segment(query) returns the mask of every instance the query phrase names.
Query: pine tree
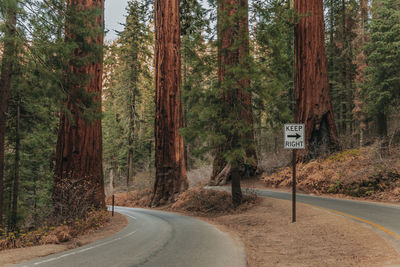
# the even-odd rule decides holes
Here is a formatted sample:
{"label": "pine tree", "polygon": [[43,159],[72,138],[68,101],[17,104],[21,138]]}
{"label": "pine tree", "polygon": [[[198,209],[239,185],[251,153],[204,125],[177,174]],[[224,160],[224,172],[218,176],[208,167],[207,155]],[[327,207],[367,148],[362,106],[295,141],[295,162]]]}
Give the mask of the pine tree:
{"label": "pine tree", "polygon": [[253,83],[258,96],[255,101],[258,125],[257,130],[258,145],[260,153],[268,146],[274,153],[278,153],[281,146],[282,127],[284,123],[289,123],[294,118],[294,73],[293,22],[296,17],[293,7],[289,7],[289,3],[285,5],[279,0],[269,2],[261,1],[256,1],[254,6],[256,14],[254,52],[256,76]]}
{"label": "pine tree", "polygon": [[370,40],[366,46],[367,64],[365,71],[365,81],[363,87],[366,96],[368,113],[375,117],[379,137],[386,138],[388,133],[388,116],[390,112],[400,95],[400,75],[399,77],[400,65],[399,47],[400,41],[400,30],[399,26],[400,16],[400,1],[396,0],[377,0],[374,2],[375,8],[372,9],[372,20],[369,25],[370,33]]}
{"label": "pine tree", "polygon": [[218,79],[220,92],[218,113],[220,125],[220,132],[221,140],[217,145],[213,166],[213,171],[210,183],[215,184],[219,184],[224,183],[230,176],[232,180],[232,199],[235,206],[240,205],[242,196],[240,185],[240,176],[254,176],[257,166],[257,158],[255,149],[253,127],[250,81],[250,71],[251,63],[249,53],[248,6],[248,1],[237,1],[224,0],[218,2]]}
{"label": "pine tree", "polygon": [[149,170],[153,168],[152,146],[154,142],[154,91],[152,71],[153,56],[152,51],[154,43],[149,21],[151,12],[146,4],[131,0],[128,7],[128,13],[124,30],[119,33],[119,38],[110,45],[106,54],[105,61],[104,92],[104,102],[105,112],[103,122],[104,142],[104,160],[106,168],[106,173],[112,174],[116,184],[123,175],[125,185],[127,180],[131,181],[135,173]]}
{"label": "pine tree", "polygon": [[139,83],[139,79],[140,75],[150,75],[146,68],[145,62],[149,58],[150,54],[148,47],[150,43],[147,25],[145,24],[146,16],[147,6],[135,1],[128,2],[128,15],[127,17],[124,31],[120,34],[121,52],[121,59],[127,68],[126,87],[128,103],[127,108],[129,110],[128,123],[128,152],[127,185],[129,187],[129,181],[133,178],[134,146],[134,141],[135,129],[137,122],[137,103],[140,96]]}
{"label": "pine tree", "polygon": [[367,114],[365,111],[365,96],[362,91],[362,87],[361,86],[365,80],[364,73],[365,68],[367,67],[366,62],[366,56],[364,48],[369,39],[367,29],[368,15],[369,9],[366,0],[361,0],[359,10],[357,17],[357,26],[355,30],[356,36],[353,42],[353,44],[357,54],[354,60],[354,64],[357,66],[355,80],[356,88],[354,96],[354,107],[352,111],[357,124],[356,129],[358,130],[359,140],[359,145],[361,148],[364,144],[364,133],[367,129]]}
{"label": "pine tree", "polygon": [[351,137],[354,133],[354,119],[352,115],[354,94],[355,92],[354,83],[356,72],[356,67],[353,62],[354,58],[354,48],[353,41],[356,36],[355,32],[358,3],[355,1],[331,1],[327,1],[328,15],[327,20],[329,40],[327,44],[327,59],[330,88],[337,126],[339,134],[345,137],[349,141],[347,145],[351,145],[353,139]]}

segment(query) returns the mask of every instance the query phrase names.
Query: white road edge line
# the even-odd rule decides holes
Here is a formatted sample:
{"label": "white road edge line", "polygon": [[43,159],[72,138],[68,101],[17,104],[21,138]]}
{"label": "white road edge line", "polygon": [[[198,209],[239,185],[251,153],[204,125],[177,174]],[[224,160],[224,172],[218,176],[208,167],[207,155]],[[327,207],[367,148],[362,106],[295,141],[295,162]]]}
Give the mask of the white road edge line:
{"label": "white road edge line", "polygon": [[[134,231],[129,233],[124,236],[113,239],[96,245],[78,250],[70,253],[64,254],[60,256],[48,259],[38,262],[37,262],[32,265],[36,266],[41,264],[50,262],[58,260],[62,258],[74,255],[79,254],[86,251],[99,247],[112,243],[130,236],[136,233],[138,231]],[[135,220],[136,220],[136,218],[130,215],[126,214],[123,215],[125,215]],[[25,265],[22,267],[27,267],[30,265]]]}

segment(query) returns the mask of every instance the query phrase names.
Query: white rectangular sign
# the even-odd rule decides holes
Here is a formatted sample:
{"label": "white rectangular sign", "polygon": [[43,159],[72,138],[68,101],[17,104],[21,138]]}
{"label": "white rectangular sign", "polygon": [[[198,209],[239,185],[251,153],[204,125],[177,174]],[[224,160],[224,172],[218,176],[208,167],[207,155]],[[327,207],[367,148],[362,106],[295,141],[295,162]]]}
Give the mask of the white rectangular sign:
{"label": "white rectangular sign", "polygon": [[284,127],[284,148],[287,149],[305,149],[305,125],[303,124],[285,124]]}

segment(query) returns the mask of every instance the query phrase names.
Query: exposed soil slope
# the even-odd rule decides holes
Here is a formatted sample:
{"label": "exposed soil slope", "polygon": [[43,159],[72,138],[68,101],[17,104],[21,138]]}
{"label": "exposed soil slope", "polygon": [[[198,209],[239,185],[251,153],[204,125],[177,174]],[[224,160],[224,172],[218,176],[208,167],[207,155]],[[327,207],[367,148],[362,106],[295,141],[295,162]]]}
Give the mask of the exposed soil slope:
{"label": "exposed soil slope", "polygon": [[[320,159],[305,163],[299,163],[297,166],[297,173],[298,189],[306,193],[323,194],[340,194],[352,197],[359,197],[374,200],[394,202],[400,202],[400,153],[399,149],[391,149],[390,153],[386,157],[382,157],[375,147],[371,146],[366,148],[349,150],[334,154],[325,159]],[[270,175],[265,175],[262,179],[266,187],[285,188],[291,187],[292,173],[291,167],[284,167]]]}

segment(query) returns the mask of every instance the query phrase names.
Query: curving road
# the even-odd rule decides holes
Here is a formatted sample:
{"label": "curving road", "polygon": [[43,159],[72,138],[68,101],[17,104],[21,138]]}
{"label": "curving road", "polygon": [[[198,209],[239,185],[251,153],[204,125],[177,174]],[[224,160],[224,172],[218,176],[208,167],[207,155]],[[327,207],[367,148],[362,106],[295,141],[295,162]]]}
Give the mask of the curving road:
{"label": "curving road", "polygon": [[[302,194],[297,194],[296,201],[323,208],[335,213],[372,226],[388,234],[396,243],[400,245],[400,206],[363,201],[359,201],[335,198],[324,197]],[[251,193],[255,193],[260,196],[286,200],[292,200],[291,193],[278,191],[251,188],[245,189],[244,187],[243,191],[246,192],[246,190]],[[230,191],[230,188],[224,187],[206,187],[213,189]]]}
{"label": "curving road", "polygon": [[237,241],[233,240],[226,234],[204,221],[181,215],[153,210],[121,207],[116,207],[116,211],[128,217],[129,225],[113,236],[76,249],[22,263],[14,266],[55,266],[59,267],[66,266],[94,266],[98,267],[105,266],[161,266],[165,267],[192,266],[238,267],[246,266],[247,258],[241,244]]}

